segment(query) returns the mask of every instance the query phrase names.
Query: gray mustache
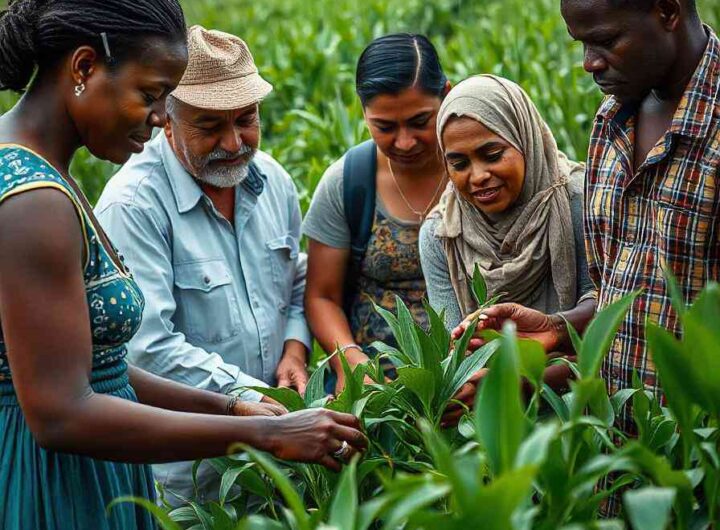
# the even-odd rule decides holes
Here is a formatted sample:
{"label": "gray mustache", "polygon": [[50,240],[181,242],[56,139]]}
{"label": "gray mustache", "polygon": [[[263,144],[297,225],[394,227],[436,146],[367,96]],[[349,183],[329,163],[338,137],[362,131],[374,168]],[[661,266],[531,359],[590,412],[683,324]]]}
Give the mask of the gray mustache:
{"label": "gray mustache", "polygon": [[243,144],[239,151],[233,153],[225,151],[224,149],[217,149],[210,153],[207,158],[208,161],[223,160],[234,159],[240,156],[244,156],[251,155],[254,151],[249,145]]}

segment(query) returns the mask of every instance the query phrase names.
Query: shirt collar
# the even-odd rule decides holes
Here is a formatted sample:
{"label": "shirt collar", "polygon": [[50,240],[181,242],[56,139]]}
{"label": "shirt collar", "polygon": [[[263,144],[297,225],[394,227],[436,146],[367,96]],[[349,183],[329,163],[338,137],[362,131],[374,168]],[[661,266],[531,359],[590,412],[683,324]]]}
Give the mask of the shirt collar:
{"label": "shirt collar", "polygon": [[161,145],[161,149],[163,164],[168,175],[170,184],[177,206],[178,210],[181,214],[189,211],[194,208],[203,196],[203,192],[192,175],[183,167],[164,134],[162,134]]}
{"label": "shirt collar", "polygon": [[[196,206],[204,194],[196,180],[185,168],[180,162],[164,134],[161,139],[161,150],[164,167],[167,172],[179,213],[186,213]],[[256,197],[262,195],[267,177],[260,169],[255,160],[250,163],[248,176],[239,186],[240,190],[248,192]]]}
{"label": "shirt collar", "polygon": [[[714,115],[715,104],[720,92],[720,42],[711,28],[705,25],[705,30],[708,36],[708,43],[701,59],[693,75],[686,88],[670,125],[669,132],[687,137],[704,137]],[[597,115],[606,120],[611,120],[622,126],[638,111],[638,104],[634,103],[623,105],[613,96],[609,96],[602,103]]]}

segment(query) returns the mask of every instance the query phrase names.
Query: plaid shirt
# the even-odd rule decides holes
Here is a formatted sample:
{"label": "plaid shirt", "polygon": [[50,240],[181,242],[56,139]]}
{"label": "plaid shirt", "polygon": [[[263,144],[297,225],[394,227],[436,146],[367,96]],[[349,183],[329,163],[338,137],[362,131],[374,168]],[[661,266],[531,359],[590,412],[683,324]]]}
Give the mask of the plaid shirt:
{"label": "plaid shirt", "polygon": [[[720,42],[711,29],[706,27],[709,39],[705,52],[678,106],[669,129],[653,148],[636,172],[633,168],[633,159],[636,107],[622,105],[611,96],[604,101],[595,119],[588,157],[586,185],[585,222],[589,272],[598,289],[599,310],[636,289],[643,289],[621,326],[602,368],[602,374],[611,392],[631,386],[633,370],[637,370],[647,389],[660,393],[653,363],[646,350],[645,323],[649,320],[677,333],[679,329],[677,316],[672,309],[663,274],[664,267],[673,272],[681,286],[687,303],[691,302],[708,282],[720,280],[720,120]],[[626,418],[621,418],[620,427],[627,432],[634,430]]]}

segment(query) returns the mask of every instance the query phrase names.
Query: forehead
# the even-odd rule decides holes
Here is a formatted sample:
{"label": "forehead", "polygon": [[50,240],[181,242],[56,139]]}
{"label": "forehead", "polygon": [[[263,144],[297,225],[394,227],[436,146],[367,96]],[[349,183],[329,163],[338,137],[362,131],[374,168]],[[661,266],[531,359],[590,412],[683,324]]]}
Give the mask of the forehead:
{"label": "forehead", "polygon": [[144,43],[141,51],[134,57],[122,64],[122,73],[134,79],[141,84],[165,85],[172,90],[180,81],[187,65],[187,49],[183,42],[173,43],[155,38],[150,38]]}
{"label": "forehead", "polygon": [[405,90],[397,94],[380,94],[371,99],[364,109],[366,115],[369,119],[373,119],[389,121],[401,121],[409,119],[421,113],[436,111],[440,107],[441,101],[439,97],[433,96],[413,87]]}
{"label": "forehead", "polygon": [[458,150],[473,149],[480,145],[493,141],[501,142],[505,143],[504,139],[477,120],[467,116],[453,116],[448,121],[443,129],[442,136],[444,145],[446,150]]}
{"label": "forehead", "polygon": [[615,30],[626,25],[632,10],[612,6],[608,0],[561,0],[561,12],[569,31],[574,38],[582,40],[586,34],[595,32]]}

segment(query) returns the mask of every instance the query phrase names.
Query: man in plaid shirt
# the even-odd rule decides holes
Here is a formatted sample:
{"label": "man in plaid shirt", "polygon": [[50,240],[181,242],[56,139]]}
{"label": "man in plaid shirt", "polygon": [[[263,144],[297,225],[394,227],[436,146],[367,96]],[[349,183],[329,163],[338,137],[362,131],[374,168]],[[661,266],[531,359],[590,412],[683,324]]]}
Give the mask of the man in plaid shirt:
{"label": "man in plaid shirt", "polygon": [[[595,117],[589,152],[586,179],[585,225],[589,272],[598,289],[599,310],[634,290],[643,289],[620,328],[601,370],[611,392],[632,386],[633,371],[637,371],[646,388],[660,394],[652,357],[648,354],[644,330],[647,320],[679,333],[679,321],[671,306],[663,269],[675,274],[687,302],[695,298],[707,282],[720,280],[720,170],[720,42],[712,30],[701,22],[692,0],[562,0],[562,12],[572,38],[582,42],[585,50],[584,67],[607,96]],[[626,413],[620,420],[620,428],[632,434],[634,425]]]}

